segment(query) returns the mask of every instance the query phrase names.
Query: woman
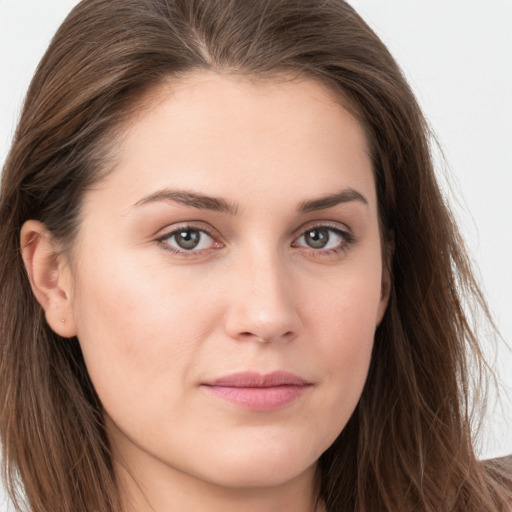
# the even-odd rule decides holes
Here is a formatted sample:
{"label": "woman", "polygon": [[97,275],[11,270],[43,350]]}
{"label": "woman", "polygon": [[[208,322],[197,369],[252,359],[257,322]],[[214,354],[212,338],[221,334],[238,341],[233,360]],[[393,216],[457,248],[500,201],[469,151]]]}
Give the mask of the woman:
{"label": "woman", "polygon": [[248,2],[229,0],[83,0],[58,31],[33,80],[2,178],[0,245],[6,260],[1,270],[1,428],[7,476],[14,499],[19,478],[31,511],[289,510],[294,511],[502,511],[510,498],[505,465],[477,462],[472,445],[468,366],[475,364],[483,378],[485,367],[463,307],[467,299],[486,310],[455,226],[436,184],[429,152],[427,125],[398,67],[381,42],[349,6],[338,0]]}

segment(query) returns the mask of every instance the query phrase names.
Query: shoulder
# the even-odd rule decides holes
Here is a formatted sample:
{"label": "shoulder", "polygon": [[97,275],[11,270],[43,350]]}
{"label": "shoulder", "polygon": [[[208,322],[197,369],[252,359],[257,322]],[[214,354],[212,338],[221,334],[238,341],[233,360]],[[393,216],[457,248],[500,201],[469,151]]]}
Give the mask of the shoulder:
{"label": "shoulder", "polygon": [[486,466],[496,471],[497,475],[501,475],[506,482],[512,480],[512,454],[506,456],[485,460],[481,462]]}
{"label": "shoulder", "polygon": [[488,473],[492,480],[501,487],[505,495],[509,497],[508,506],[505,512],[512,512],[512,454],[506,456],[482,461]]}

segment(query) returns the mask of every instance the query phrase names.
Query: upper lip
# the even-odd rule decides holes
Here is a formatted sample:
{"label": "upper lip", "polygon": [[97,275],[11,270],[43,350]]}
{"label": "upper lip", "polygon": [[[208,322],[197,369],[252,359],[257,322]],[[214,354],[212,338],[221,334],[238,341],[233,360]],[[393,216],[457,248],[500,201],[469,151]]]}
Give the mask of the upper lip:
{"label": "upper lip", "polygon": [[286,371],[276,371],[271,373],[265,374],[250,371],[235,373],[209,381],[203,382],[203,385],[225,387],[247,387],[259,388],[283,386],[303,386],[311,384],[301,377]]}

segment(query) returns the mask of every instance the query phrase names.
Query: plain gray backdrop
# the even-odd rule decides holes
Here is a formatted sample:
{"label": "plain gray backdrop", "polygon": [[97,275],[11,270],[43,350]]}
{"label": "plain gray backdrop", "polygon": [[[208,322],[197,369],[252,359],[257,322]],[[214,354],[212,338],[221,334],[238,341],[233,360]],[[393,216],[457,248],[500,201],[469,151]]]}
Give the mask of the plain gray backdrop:
{"label": "plain gray backdrop", "polygon": [[[404,70],[441,144],[451,176],[450,194],[471,254],[479,270],[479,276],[504,339],[512,346],[512,91],[512,0],[384,0],[353,0],[351,3],[382,38]],[[0,0],[0,167],[4,162],[28,84],[51,37],[66,15],[77,2],[73,0]],[[495,351],[489,340],[483,339],[481,343],[507,388],[502,393],[502,405],[491,403],[487,423],[481,439],[481,457],[491,457],[512,453],[512,422],[508,419],[512,413],[512,353],[502,342]],[[439,168],[447,167],[439,160]]]}

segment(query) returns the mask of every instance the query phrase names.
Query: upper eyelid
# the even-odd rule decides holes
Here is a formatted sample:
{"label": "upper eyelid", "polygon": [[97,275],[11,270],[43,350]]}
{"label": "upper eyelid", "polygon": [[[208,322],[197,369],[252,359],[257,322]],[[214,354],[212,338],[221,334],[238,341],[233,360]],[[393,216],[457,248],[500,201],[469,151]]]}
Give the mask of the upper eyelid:
{"label": "upper eyelid", "polygon": [[343,233],[346,233],[353,236],[353,232],[351,228],[347,225],[343,223],[335,221],[321,220],[317,220],[308,222],[302,225],[294,231],[294,237],[297,238],[303,235],[306,231],[314,229],[324,228],[329,229]]}
{"label": "upper eyelid", "polygon": [[206,226],[199,221],[197,223],[193,221],[189,222],[178,223],[175,225],[168,226],[159,230],[154,236],[159,240],[171,237],[174,234],[182,230],[196,230],[202,232],[215,239],[220,241],[220,236],[216,230],[209,226]]}

